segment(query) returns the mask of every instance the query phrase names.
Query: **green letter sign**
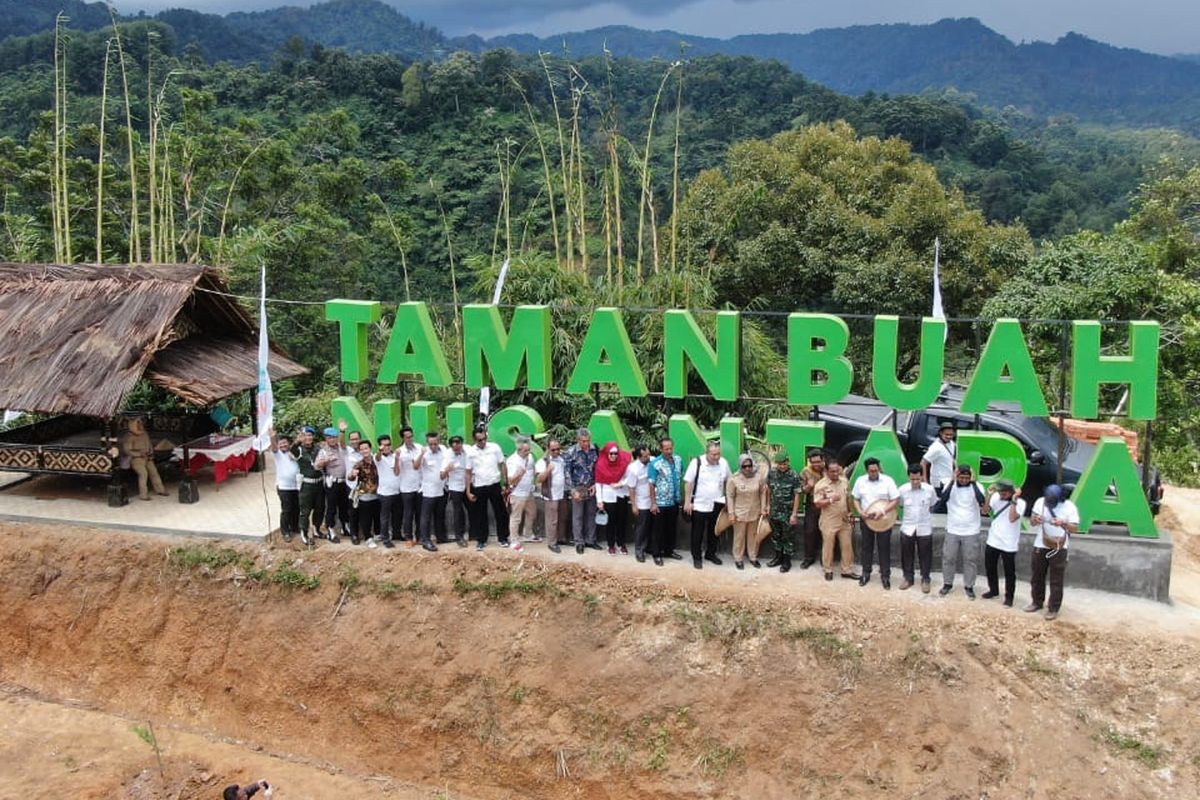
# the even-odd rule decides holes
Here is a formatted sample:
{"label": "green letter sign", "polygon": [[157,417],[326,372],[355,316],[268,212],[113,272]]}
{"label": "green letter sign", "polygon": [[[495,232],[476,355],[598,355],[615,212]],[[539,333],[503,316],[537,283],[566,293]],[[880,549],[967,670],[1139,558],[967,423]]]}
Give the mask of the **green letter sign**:
{"label": "green letter sign", "polygon": [[944,345],[946,334],[946,322],[928,317],[922,320],[920,342],[919,378],[915,384],[901,384],[896,376],[898,356],[899,318],[895,316],[876,316],[874,334],[872,380],[876,396],[883,404],[898,410],[921,410],[934,403],[940,393],[944,374]]}
{"label": "green letter sign", "polygon": [[613,308],[597,308],[594,314],[575,367],[568,383],[567,391],[573,394],[587,394],[594,384],[615,384],[622,395],[628,397],[642,397],[648,394],[647,385],[635,355],[619,309]]}
{"label": "green letter sign", "polygon": [[331,300],[326,302],[326,318],[339,324],[341,362],[341,375],[344,382],[358,382],[366,379],[368,372],[368,326],[381,318],[381,303],[349,300]]}
{"label": "green letter sign", "polygon": [[398,305],[391,337],[379,370],[378,383],[393,384],[399,380],[401,375],[419,375],[427,385],[438,387],[448,386],[452,381],[451,372],[433,326],[426,303],[421,302],[406,302]]}
{"label": "green letter sign", "polygon": [[[849,339],[849,329],[841,318],[832,315],[793,313],[788,317],[788,402],[795,405],[837,403],[848,393],[852,383],[853,371],[851,363],[844,355]],[[824,373],[825,380],[819,383],[814,380],[815,373]]]}
{"label": "green letter sign", "polygon": [[[1124,441],[1117,437],[1102,437],[1090,463],[1084,471],[1071,498],[1081,513],[1080,532],[1087,532],[1095,522],[1107,522],[1126,525],[1132,537],[1157,538],[1158,534],[1148,502],[1142,488],[1135,464]],[[1114,495],[1108,494],[1111,486],[1115,491]]]}
{"label": "green letter sign", "polygon": [[1158,369],[1159,323],[1146,321],[1130,323],[1130,354],[1126,356],[1102,356],[1101,351],[1101,326],[1098,322],[1076,321],[1074,327],[1072,398],[1071,414],[1077,418],[1090,419],[1099,415],[1099,386],[1107,383],[1128,385],[1129,394],[1129,417],[1139,420],[1152,420],[1156,415],[1156,396]]}
{"label": "green letter sign", "polygon": [[672,398],[688,397],[687,382],[687,368],[689,361],[716,400],[733,401],[738,399],[740,383],[741,318],[738,311],[721,311],[716,314],[716,348],[712,348],[690,311],[668,310],[664,316],[664,396]]}
{"label": "green letter sign", "polygon": [[[958,451],[957,464],[971,467],[977,479],[985,488],[1002,477],[1008,478],[1018,487],[1022,486],[1026,478],[1028,465],[1025,451],[1020,442],[1010,435],[1001,432],[963,430],[958,437]],[[983,474],[980,468],[984,459],[995,460],[999,465],[999,472]]]}
{"label": "green letter sign", "polygon": [[1048,415],[1048,409],[1019,321],[1012,319],[1000,319],[995,324],[976,368],[961,406],[962,411],[968,413],[985,413],[991,404],[997,402],[1016,402],[1025,415],[1044,417]]}
{"label": "green letter sign", "polygon": [[494,306],[473,304],[464,307],[462,311],[465,382],[468,388],[477,389],[493,384],[500,390],[517,389],[522,366],[526,366],[525,388],[531,391],[547,391],[551,386],[551,312],[548,306],[521,306],[514,310],[510,329],[506,333],[499,309]]}

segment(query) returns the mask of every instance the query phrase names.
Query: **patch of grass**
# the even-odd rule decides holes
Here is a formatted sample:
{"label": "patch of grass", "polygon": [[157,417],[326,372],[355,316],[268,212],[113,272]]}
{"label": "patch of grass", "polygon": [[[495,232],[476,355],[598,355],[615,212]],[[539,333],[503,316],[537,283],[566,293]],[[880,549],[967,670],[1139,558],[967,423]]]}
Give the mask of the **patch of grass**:
{"label": "patch of grass", "polygon": [[207,544],[194,544],[172,547],[168,552],[168,561],[174,566],[181,569],[207,568],[213,570],[218,570],[228,566],[236,566],[246,570],[252,569],[254,565],[253,559],[232,548],[220,547]]}
{"label": "patch of grass", "polygon": [[666,768],[669,758],[669,750],[672,738],[672,732],[665,726],[660,726],[648,736],[647,744],[650,754],[647,763],[647,768],[654,771],[661,771]]}
{"label": "patch of grass", "polygon": [[601,600],[599,596],[592,593],[586,593],[583,598],[585,608],[585,612],[589,617],[595,614],[599,608]]}
{"label": "patch of grass", "polygon": [[348,593],[352,592],[363,584],[363,580],[360,574],[356,568],[349,564],[342,565],[342,572],[338,579],[338,586]]}
{"label": "patch of grass", "polygon": [[530,688],[520,685],[516,685],[510,690],[509,697],[512,702],[516,704],[520,704],[524,701],[531,691]]}
{"label": "patch of grass", "polygon": [[771,612],[757,612],[742,608],[706,608],[678,602],[671,611],[676,620],[691,630],[694,635],[707,640],[715,639],[729,643],[773,633],[787,639],[804,642],[818,655],[845,661],[858,661],[862,658],[860,649],[828,629],[798,625],[785,615]]}
{"label": "patch of grass", "polygon": [[1033,650],[1027,650],[1024,660],[1023,665],[1026,670],[1035,673],[1049,676],[1057,674],[1057,670],[1042,662]]}
{"label": "patch of grass", "polygon": [[320,586],[320,578],[314,575],[310,576],[298,569],[293,564],[280,564],[271,575],[269,579],[271,583],[293,589],[314,590]]}
{"label": "patch of grass", "polygon": [[482,594],[487,600],[497,600],[513,593],[525,595],[544,594],[560,595],[561,591],[552,581],[546,578],[539,578],[529,579],[514,577],[510,577],[495,581],[472,582],[460,576],[455,578],[454,585],[454,590],[461,595],[476,593]]}
{"label": "patch of grass", "polygon": [[1110,725],[1101,734],[1102,740],[1116,752],[1128,754],[1139,760],[1146,766],[1152,769],[1158,767],[1165,754],[1163,749],[1145,742],[1136,736],[1122,733]]}
{"label": "patch of grass", "polygon": [[861,659],[861,651],[854,645],[841,638],[831,631],[823,628],[802,626],[793,626],[783,630],[783,635],[788,638],[804,642],[817,654],[837,659],[843,659],[856,661]]}
{"label": "patch of grass", "polygon": [[713,739],[708,739],[705,743],[704,747],[694,763],[704,775],[720,778],[732,767],[742,765],[744,761],[744,753],[740,746],[726,746]]}

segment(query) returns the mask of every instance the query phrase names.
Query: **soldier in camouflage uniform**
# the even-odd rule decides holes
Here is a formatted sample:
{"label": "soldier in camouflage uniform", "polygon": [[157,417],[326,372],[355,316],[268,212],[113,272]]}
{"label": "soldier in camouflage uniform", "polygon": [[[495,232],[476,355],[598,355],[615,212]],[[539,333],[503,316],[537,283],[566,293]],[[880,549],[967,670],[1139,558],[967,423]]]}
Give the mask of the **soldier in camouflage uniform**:
{"label": "soldier in camouflage uniform", "polygon": [[782,573],[788,572],[791,567],[791,559],[795,546],[793,530],[797,523],[803,486],[800,476],[791,469],[787,451],[781,450],[775,457],[776,468],[770,471],[767,477],[767,483],[769,491],[769,519],[772,532],[772,541],[775,551],[775,557],[768,563],[768,567],[779,566]]}

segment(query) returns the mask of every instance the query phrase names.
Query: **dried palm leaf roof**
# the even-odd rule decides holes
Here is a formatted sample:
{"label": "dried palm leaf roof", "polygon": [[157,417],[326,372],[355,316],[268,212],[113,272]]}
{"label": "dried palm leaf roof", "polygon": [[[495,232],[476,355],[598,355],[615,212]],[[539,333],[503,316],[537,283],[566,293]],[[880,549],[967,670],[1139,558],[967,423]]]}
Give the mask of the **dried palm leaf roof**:
{"label": "dried palm leaf roof", "polygon": [[[199,265],[55,265],[0,263],[0,407],[35,412],[110,417],[120,411],[126,396],[142,375],[188,402],[203,406],[257,385],[257,326],[237,300],[220,294],[229,292],[217,269]],[[275,380],[302,375],[308,371],[274,347],[269,370]]]}

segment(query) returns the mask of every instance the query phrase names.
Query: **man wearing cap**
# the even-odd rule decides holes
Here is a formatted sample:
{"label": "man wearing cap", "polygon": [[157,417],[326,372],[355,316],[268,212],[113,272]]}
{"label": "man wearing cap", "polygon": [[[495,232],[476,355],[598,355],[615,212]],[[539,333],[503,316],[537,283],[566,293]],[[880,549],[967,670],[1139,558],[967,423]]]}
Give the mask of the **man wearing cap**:
{"label": "man wearing cap", "polygon": [[974,481],[971,469],[965,465],[956,470],[955,481],[944,488],[939,494],[939,502],[946,510],[946,535],[944,541],[942,562],[943,570],[943,586],[938,594],[945,597],[952,589],[958,561],[961,556],[965,595],[972,601],[976,597],[974,587],[976,577],[981,535],[980,531],[981,513],[985,506],[985,495],[981,486]]}
{"label": "man wearing cap", "polygon": [[921,462],[924,473],[924,481],[934,487],[935,491],[940,493],[945,487],[954,481],[957,457],[956,426],[952,421],[947,420],[940,422],[938,435],[926,451]]}
{"label": "man wearing cap", "polygon": [[823,540],[822,557],[826,580],[833,580],[833,561],[835,544],[841,548],[841,577],[849,579],[859,580],[861,576],[854,572],[854,559],[852,539],[852,524],[850,512],[850,488],[840,463],[833,461],[827,464],[825,476],[814,486],[814,505],[821,511],[820,526]]}
{"label": "man wearing cap", "polygon": [[821,544],[821,536],[819,524],[820,510],[813,506],[812,497],[815,486],[825,475],[826,464],[824,452],[816,447],[807,452],[806,458],[807,464],[800,474],[804,507],[805,511],[802,530],[803,558],[800,565],[801,569],[806,569],[819,559]]}
{"label": "man wearing cap", "polygon": [[1032,558],[1031,586],[1032,594],[1030,603],[1023,610],[1032,613],[1041,609],[1045,600],[1046,581],[1048,576],[1050,587],[1049,597],[1045,616],[1046,620],[1054,620],[1058,616],[1062,601],[1070,535],[1077,532],[1080,520],[1079,511],[1073,502],[1065,498],[1062,488],[1054,483],[1044,489],[1043,497],[1034,502],[1030,521],[1036,535]]}
{"label": "man wearing cap", "polygon": [[[803,482],[801,477],[791,469],[789,456],[786,450],[781,450],[774,456],[775,466],[767,476],[769,519],[775,556],[766,566],[771,567],[778,566],[783,574],[790,570],[795,544],[793,531],[798,520],[800,504],[803,493]],[[819,511],[813,507],[811,513],[815,523]],[[825,469],[822,460],[822,474]]]}
{"label": "man wearing cap", "polygon": [[1021,520],[1025,510],[1025,502],[1020,499],[1020,492],[1011,480],[1000,478],[987,491],[987,507],[992,518],[985,543],[985,569],[989,589],[982,596],[985,600],[999,596],[998,561],[1003,561],[1005,577],[1005,592],[1003,604],[1007,607],[1012,607],[1015,590],[1015,557],[1019,548]]}
{"label": "man wearing cap", "polygon": [[324,430],[325,442],[320,449],[314,464],[323,474],[325,497],[325,525],[329,541],[335,543],[340,540],[336,532],[340,525],[344,535],[351,536],[349,511],[350,507],[349,490],[346,483],[347,469],[347,462],[344,444],[346,427],[346,420],[339,420],[339,428],[328,427]]}
{"label": "man wearing cap", "polygon": [[572,530],[576,552],[582,554],[585,548],[603,550],[596,540],[596,523],[595,519],[597,508],[595,477],[595,470],[599,455],[599,451],[592,442],[592,434],[587,428],[577,430],[577,442],[564,454],[565,485],[572,501]]}
{"label": "man wearing cap", "polygon": [[882,472],[879,459],[872,457],[865,460],[866,473],[856,480],[852,492],[856,511],[860,518],[860,533],[862,574],[860,580],[860,587],[869,584],[876,549],[878,554],[882,586],[886,591],[890,589],[891,526],[883,531],[876,531],[868,524],[869,520],[881,520],[894,512],[900,500],[899,490],[894,480]]}
{"label": "man wearing cap", "polygon": [[310,426],[306,426],[301,431],[298,442],[292,446],[291,453],[296,460],[300,476],[298,529],[304,544],[311,545],[320,527],[324,514],[324,499],[323,474],[315,464],[319,450],[314,440],[316,431]]}
{"label": "man wearing cap", "polygon": [[484,550],[489,534],[488,507],[491,507],[498,538],[502,546],[507,546],[509,540],[508,517],[505,501],[508,478],[506,461],[500,446],[488,441],[488,433],[485,425],[477,425],[474,431],[474,444],[467,450],[466,495],[469,506],[472,535],[477,543],[477,550]]}
{"label": "man wearing cap", "polygon": [[932,550],[932,510],[937,501],[935,489],[923,480],[924,471],[921,464],[915,463],[908,467],[908,482],[899,488],[903,517],[901,524],[901,557],[904,580],[900,588],[906,590],[912,587],[915,581],[915,561],[919,562],[922,593],[929,593],[931,588]]}

